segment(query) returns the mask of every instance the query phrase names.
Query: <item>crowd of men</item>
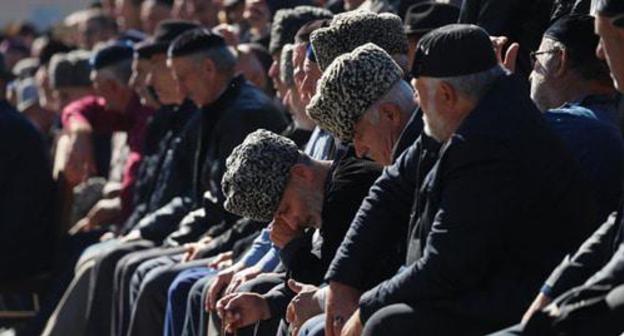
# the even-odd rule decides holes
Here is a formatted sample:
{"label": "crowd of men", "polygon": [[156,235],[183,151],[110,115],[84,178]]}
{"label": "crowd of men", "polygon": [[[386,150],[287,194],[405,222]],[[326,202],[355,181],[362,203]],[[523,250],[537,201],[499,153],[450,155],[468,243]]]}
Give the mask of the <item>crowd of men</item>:
{"label": "crowd of men", "polygon": [[[12,335],[85,335],[104,336],[177,335],[327,336],[428,335],[617,335],[624,333],[624,15],[623,0],[473,0],[437,2],[410,0],[104,0],[71,15],[44,34],[25,24],[8,28],[0,46],[0,248],[0,321]],[[33,318],[19,324],[2,314],[16,295],[19,308],[34,279],[44,284]]]}

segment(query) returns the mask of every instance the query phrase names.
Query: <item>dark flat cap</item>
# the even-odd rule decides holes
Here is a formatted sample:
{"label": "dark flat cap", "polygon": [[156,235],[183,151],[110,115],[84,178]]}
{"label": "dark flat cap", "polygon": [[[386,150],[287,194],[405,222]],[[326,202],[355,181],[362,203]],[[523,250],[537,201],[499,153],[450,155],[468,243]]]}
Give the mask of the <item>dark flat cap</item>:
{"label": "dark flat cap", "polygon": [[455,23],[458,21],[459,13],[459,8],[453,5],[433,2],[424,3],[413,5],[408,8],[404,21],[405,23],[405,34],[418,34],[422,35],[432,30],[446,25]]}
{"label": "dark flat cap", "polygon": [[423,76],[436,78],[461,76],[473,74],[488,70],[497,65],[497,59],[492,44],[486,31],[476,25],[462,24],[453,24],[436,29],[423,36],[417,44],[412,71],[412,75],[416,78]]}
{"label": "dark flat cap", "polygon": [[554,22],[545,32],[544,36],[559,42],[564,45],[569,52],[570,57],[577,62],[589,61],[596,58],[595,51],[599,41],[599,37],[594,32],[594,17],[587,15],[573,15],[563,17]]}
{"label": "dark flat cap", "polygon": [[148,58],[156,54],[162,53],[166,53],[173,40],[185,32],[193,29],[200,28],[199,24],[190,21],[182,20],[164,20],[158,24],[152,37],[146,40],[145,42],[135,46],[135,50],[139,58]]}
{"label": "dark flat cap", "polygon": [[333,14],[328,10],[316,7],[308,6],[300,6],[290,9],[282,9],[277,12],[274,17],[271,29],[271,34],[269,48],[269,52],[273,54],[280,50],[286,43],[293,43],[296,34],[301,27],[307,23],[315,20],[332,18]]}
{"label": "dark flat cap", "polygon": [[83,50],[77,50],[64,54],[55,54],[49,62],[48,73],[51,88],[58,89],[69,87],[91,87],[90,72],[91,68],[89,62],[90,56],[90,52]]}
{"label": "dark flat cap", "polygon": [[134,52],[132,47],[129,43],[119,42],[114,42],[106,45],[96,50],[93,54],[90,60],[90,64],[93,70],[98,70],[110,66],[118,64],[125,61],[132,60]]}
{"label": "dark flat cap", "polygon": [[597,13],[603,16],[612,17],[624,14],[624,1],[620,0],[593,0],[595,1],[592,5]]}
{"label": "dark flat cap", "polygon": [[223,205],[228,212],[259,221],[271,221],[279,205],[290,175],[290,169],[296,163],[299,156],[298,147],[292,140],[263,129],[260,129],[248,135],[242,144],[236,147],[226,161],[226,171],[223,176],[222,183],[222,189],[226,199]]}
{"label": "dark flat cap", "polygon": [[190,55],[198,52],[220,47],[225,47],[226,43],[223,37],[219,34],[204,28],[198,28],[196,29],[188,30],[174,39],[168,49],[168,57],[181,57]]}

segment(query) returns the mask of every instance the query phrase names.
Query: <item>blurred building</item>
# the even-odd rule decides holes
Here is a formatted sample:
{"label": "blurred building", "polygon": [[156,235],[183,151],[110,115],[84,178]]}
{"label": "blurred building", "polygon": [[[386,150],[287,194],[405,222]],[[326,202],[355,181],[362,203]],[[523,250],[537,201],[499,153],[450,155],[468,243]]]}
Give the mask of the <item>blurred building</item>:
{"label": "blurred building", "polygon": [[21,20],[26,20],[31,22],[41,29],[46,27],[63,19],[68,14],[77,9],[85,8],[91,1],[87,0],[0,0],[0,28],[11,22]]}

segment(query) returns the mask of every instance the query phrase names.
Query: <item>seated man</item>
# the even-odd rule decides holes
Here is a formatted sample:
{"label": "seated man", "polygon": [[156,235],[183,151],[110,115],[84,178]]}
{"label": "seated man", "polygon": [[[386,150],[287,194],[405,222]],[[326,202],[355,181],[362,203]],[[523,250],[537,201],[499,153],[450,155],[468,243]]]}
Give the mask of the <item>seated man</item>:
{"label": "seated man", "polygon": [[54,191],[48,153],[47,154],[43,138],[34,125],[7,103],[5,96],[5,87],[10,76],[9,72],[5,67],[4,58],[0,53],[0,135],[2,142],[0,149],[0,204],[0,221],[2,257],[0,261],[0,278],[5,282],[35,275],[40,272],[49,270],[53,260],[51,258],[54,240],[49,238],[56,236],[53,213]]}
{"label": "seated man", "polygon": [[595,52],[599,38],[594,33],[594,19],[587,15],[565,16],[555,22],[545,33],[539,50],[534,55],[535,60],[531,77],[531,98],[545,115],[547,121],[564,142],[590,179],[598,205],[600,219],[605,220],[611,212],[616,210],[622,196],[622,184],[617,182],[624,180],[624,143],[617,125],[620,118],[617,113],[618,96],[611,80],[606,62],[597,58]]}
{"label": "seated man", "polygon": [[[621,320],[624,303],[622,266],[624,262],[624,238],[622,234],[624,226],[623,212],[621,206],[597,231],[582,244],[575,254],[566,257],[550,276],[531,306],[524,315],[522,324],[496,335],[541,335],[548,334],[585,335],[591,334],[600,335],[620,335],[624,330]],[[614,85],[620,92],[624,92],[624,24],[622,18],[624,14],[624,5],[621,1],[607,0],[596,2],[595,29],[601,40],[596,50],[597,57],[606,59],[610,67]]]}
{"label": "seated man", "polygon": [[[194,210],[180,224],[178,229],[171,226],[162,248],[132,254],[127,257],[128,263],[120,265],[129,276],[130,302],[132,311],[128,327],[129,332],[141,334],[163,329],[167,290],[176,275],[189,266],[178,265],[186,249],[183,244],[194,242],[198,259],[213,256],[214,249],[209,242],[228,231],[238,218],[222,209],[223,196],[220,189],[220,180],[225,168],[225,160],[233,148],[242,142],[247,134],[259,128],[264,128],[281,131],[285,124],[283,116],[263,92],[249,83],[235,70],[236,56],[220,35],[213,34],[204,29],[195,29],[178,36],[170,45],[165,59],[181,91],[201,107],[201,119],[195,122],[200,125],[197,153],[192,172],[193,180],[192,192],[204,196],[202,205],[198,196]],[[137,229],[143,238],[150,231],[145,227]],[[160,300],[158,305],[153,304],[154,299]]]}
{"label": "seated man", "polygon": [[[562,145],[523,90],[521,81],[504,71],[498,63],[488,35],[482,28],[470,25],[451,25],[432,31],[420,40],[413,69],[420,103],[424,113],[425,132],[443,145],[434,166],[425,176],[417,145],[412,145],[376,182],[363,204],[326,276],[330,284],[326,309],[328,334],[359,335],[364,324],[363,335],[403,335],[424,334],[447,335],[479,335],[513,321],[528,304],[527,295],[538,287],[551,266],[597,225],[593,200],[578,165]],[[376,261],[394,252],[394,241],[408,238],[405,265],[396,275],[376,285],[369,271]],[[394,220],[398,214],[410,213],[409,223]],[[404,203],[405,196],[416,193],[413,203]]]}
{"label": "seated man", "polygon": [[[362,161],[347,156],[333,162],[315,160],[300,152],[292,141],[264,130],[260,130],[249,135],[243,144],[236,148],[228,159],[227,169],[222,184],[226,198],[225,206],[229,211],[246,217],[264,221],[274,219],[270,226],[272,242],[281,249],[281,258],[287,269],[288,278],[317,285],[322,281],[322,275],[331,261],[353,215],[372,183],[379,175],[379,166],[369,161]],[[262,320],[278,319],[284,316],[286,307],[294,293],[286,284],[281,284],[263,295],[252,293],[234,293],[224,296],[216,305],[227,329],[231,332]],[[323,243],[313,236],[317,228]]]}
{"label": "seated man", "polygon": [[[382,165],[390,165],[404,150],[416,141],[421,143],[422,139],[417,140],[422,130],[422,113],[413,111],[417,108],[412,87],[403,78],[403,72],[388,53],[373,44],[369,43],[337,58],[331,67],[333,74],[324,76],[318,86],[319,93],[314,96],[308,108],[308,112],[318,125],[346,143],[353,142],[358,156],[371,158]],[[289,309],[291,313],[289,320],[297,327],[308,318],[310,313],[321,313],[319,309],[310,309],[308,300],[302,299],[310,295],[307,293],[293,301]],[[384,261],[384,267],[378,271],[371,269],[379,280],[392,275],[400,265],[402,257],[395,255]],[[337,92],[341,92],[343,96],[352,99],[337,99],[333,94]],[[400,240],[395,244],[398,250],[404,250],[404,244]],[[436,151],[438,147],[434,140],[427,138]],[[395,215],[405,217],[402,221],[407,221],[408,213]],[[352,102],[358,102],[358,108],[351,108]],[[351,78],[361,78],[358,82],[347,80]],[[376,75],[382,72],[389,75],[382,77]],[[370,94],[374,88],[375,94]]]}

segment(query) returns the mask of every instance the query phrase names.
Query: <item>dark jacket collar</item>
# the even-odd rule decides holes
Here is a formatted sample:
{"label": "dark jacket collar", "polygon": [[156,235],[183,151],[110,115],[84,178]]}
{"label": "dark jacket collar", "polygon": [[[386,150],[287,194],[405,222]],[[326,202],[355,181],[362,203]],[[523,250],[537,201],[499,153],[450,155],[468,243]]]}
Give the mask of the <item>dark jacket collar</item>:
{"label": "dark jacket collar", "polygon": [[224,91],[213,103],[203,106],[202,110],[207,112],[210,111],[215,111],[219,112],[224,110],[229,104],[237,95],[240,90],[241,86],[245,83],[245,79],[242,75],[238,75],[231,80],[227,87]]}

